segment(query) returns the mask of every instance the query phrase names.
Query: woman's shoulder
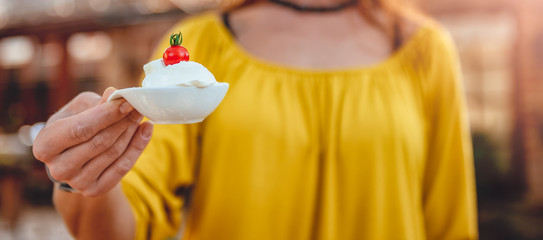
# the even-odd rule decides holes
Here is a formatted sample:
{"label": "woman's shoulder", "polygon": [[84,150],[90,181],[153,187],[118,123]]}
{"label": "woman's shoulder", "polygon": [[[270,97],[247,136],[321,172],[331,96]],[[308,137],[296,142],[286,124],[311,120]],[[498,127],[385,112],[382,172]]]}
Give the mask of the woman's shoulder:
{"label": "woman's shoulder", "polygon": [[455,68],[458,62],[458,53],[452,36],[448,30],[436,20],[421,14],[416,15],[407,15],[405,22],[405,31],[407,38],[403,46],[404,58],[402,58],[403,62],[421,70],[425,73],[430,74],[440,74],[446,72],[450,67]]}
{"label": "woman's shoulder", "polygon": [[426,48],[440,48],[443,50],[454,48],[454,42],[450,33],[446,28],[437,21],[429,16],[417,12],[404,14],[402,24],[403,28],[401,33],[406,42],[413,41]]}

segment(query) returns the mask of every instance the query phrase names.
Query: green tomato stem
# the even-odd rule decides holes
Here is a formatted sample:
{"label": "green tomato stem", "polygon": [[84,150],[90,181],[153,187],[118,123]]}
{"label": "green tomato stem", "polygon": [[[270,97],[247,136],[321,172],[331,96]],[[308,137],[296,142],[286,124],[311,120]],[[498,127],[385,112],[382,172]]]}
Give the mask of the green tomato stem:
{"label": "green tomato stem", "polygon": [[170,45],[173,46],[177,46],[181,45],[181,44],[183,40],[183,36],[182,36],[181,32],[177,33],[173,33],[170,37]]}

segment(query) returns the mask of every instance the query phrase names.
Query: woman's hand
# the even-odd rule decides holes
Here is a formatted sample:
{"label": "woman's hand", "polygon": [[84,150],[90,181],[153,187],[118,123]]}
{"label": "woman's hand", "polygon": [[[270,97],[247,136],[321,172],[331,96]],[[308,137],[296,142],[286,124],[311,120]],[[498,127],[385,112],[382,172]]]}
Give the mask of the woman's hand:
{"label": "woman's hand", "polygon": [[98,196],[109,191],[117,185],[125,174],[130,170],[141,153],[148,143],[152,132],[152,124],[148,122],[140,124],[142,117],[126,100],[120,99],[106,102],[107,98],[114,92],[115,88],[108,88],[101,97],[97,94],[89,92],[81,93],[48,120],[46,125],[37,136],[34,142],[33,151],[36,158],[48,166],[51,176],[56,180],[66,182],[85,196],[90,197]]}

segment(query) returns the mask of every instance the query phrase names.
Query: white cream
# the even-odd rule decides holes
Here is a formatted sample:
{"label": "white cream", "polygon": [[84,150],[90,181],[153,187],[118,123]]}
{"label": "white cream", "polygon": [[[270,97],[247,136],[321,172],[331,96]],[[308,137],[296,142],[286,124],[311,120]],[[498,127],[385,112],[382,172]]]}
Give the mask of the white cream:
{"label": "white cream", "polygon": [[145,77],[142,83],[142,87],[187,86],[194,86],[202,88],[207,87],[216,83],[216,81],[212,73],[202,65],[196,62],[190,61],[182,61],[176,64],[165,66],[162,59],[157,59],[144,65]]}

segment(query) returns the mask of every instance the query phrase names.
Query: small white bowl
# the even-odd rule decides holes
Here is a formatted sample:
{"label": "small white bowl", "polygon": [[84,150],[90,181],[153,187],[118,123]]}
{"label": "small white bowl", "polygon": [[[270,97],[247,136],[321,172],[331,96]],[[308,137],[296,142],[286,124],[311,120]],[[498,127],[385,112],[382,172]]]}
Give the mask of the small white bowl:
{"label": "small white bowl", "polygon": [[229,87],[228,83],[218,82],[210,86],[202,88],[192,86],[188,87],[182,86],[154,87],[138,87],[122,89],[115,91],[108,99],[108,101],[119,98],[124,98],[139,112],[157,124],[189,124],[203,121],[208,115],[212,113],[224,98]]}

